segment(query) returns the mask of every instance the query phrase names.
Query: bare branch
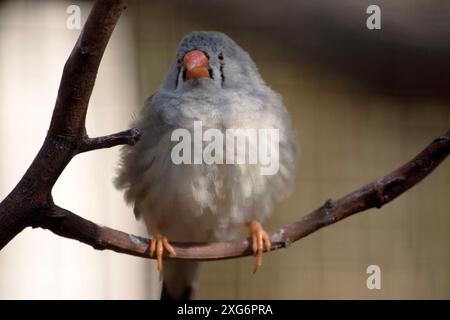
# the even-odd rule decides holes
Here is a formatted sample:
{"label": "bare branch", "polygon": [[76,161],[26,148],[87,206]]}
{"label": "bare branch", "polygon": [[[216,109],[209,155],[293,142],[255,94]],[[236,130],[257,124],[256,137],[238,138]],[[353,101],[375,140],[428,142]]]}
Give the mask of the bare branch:
{"label": "bare branch", "polygon": [[95,83],[97,72],[107,44],[118,20],[122,12],[126,7],[126,0],[103,0],[95,2],[87,20],[81,33],[65,65],[51,122],[49,131],[58,135],[81,136],[85,134],[85,121],[89,100]]}
{"label": "bare branch", "polygon": [[[39,152],[23,177],[14,189],[0,204],[0,250],[27,226],[45,228],[60,236],[78,240],[97,249],[106,249],[128,254],[149,258],[149,241],[150,240],[98,225],[54,204],[51,195],[51,191],[60,174],[75,155],[79,153],[122,144],[135,144],[141,135],[134,129],[99,138],[88,138],[86,134],[85,121],[88,104],[103,53],[120,14],[125,8],[125,0],[100,0],[95,3],[82,32],[64,68],[57,99],[48,134]],[[415,158],[395,171],[335,201],[329,200],[321,207],[298,221],[288,225],[271,234],[272,248],[277,249],[283,247],[323,227],[341,220],[353,214],[375,207],[379,208],[392,200],[419,182],[437,167],[447,156],[450,150],[450,131],[443,136],[437,139]],[[173,243],[178,259],[213,260],[238,257],[252,254],[247,239],[228,242],[196,244],[192,243]]]}
{"label": "bare branch", "polygon": [[36,214],[52,206],[51,191],[59,176],[70,161],[79,151],[80,146],[82,146],[86,135],[85,119],[89,101],[95,81],[98,68],[108,41],[121,13],[125,8],[126,0],[100,0],[95,2],[85,25],[73,50],[65,65],[51,122],[48,133],[40,150],[25,174],[13,190],[0,204],[0,250],[13,238],[36,219]]}
{"label": "bare branch", "polygon": [[[322,206],[299,220],[271,233],[272,250],[282,248],[324,227],[335,223],[356,213],[373,208],[380,208],[394,199],[418,183],[429,174],[446,158],[450,151],[450,130],[443,136],[438,138],[429,145],[417,156],[393,172],[336,200],[329,200]],[[61,236],[78,240],[101,250],[106,249],[137,256],[149,258],[149,239],[129,234],[106,227],[99,226],[64,209],[56,207],[48,211],[45,218],[36,222],[34,226],[48,229]],[[177,253],[176,259],[213,260],[227,259],[251,255],[250,241],[246,240],[237,240],[228,242],[206,243],[171,243]],[[166,255],[165,258],[173,258]]]}
{"label": "bare branch", "polygon": [[130,129],[121,132],[101,137],[93,138],[86,137],[83,141],[78,153],[86,152],[99,149],[106,148],[114,147],[114,146],[127,144],[128,145],[135,145],[139,140],[142,134],[136,129]]}

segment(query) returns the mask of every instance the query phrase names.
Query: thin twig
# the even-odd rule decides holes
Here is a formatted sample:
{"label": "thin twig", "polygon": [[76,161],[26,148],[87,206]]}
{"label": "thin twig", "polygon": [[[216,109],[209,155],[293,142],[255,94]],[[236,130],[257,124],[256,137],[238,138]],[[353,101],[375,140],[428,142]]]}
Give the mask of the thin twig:
{"label": "thin twig", "polygon": [[135,145],[139,140],[142,134],[136,129],[130,129],[121,132],[105,136],[93,138],[85,138],[79,150],[79,153],[105,148],[109,148],[120,145]]}

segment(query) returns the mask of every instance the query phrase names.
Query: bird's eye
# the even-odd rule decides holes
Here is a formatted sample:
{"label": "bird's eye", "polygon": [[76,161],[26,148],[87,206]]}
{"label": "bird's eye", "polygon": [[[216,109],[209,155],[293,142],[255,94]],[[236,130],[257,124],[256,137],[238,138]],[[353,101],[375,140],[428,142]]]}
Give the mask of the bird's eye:
{"label": "bird's eye", "polygon": [[178,64],[181,64],[182,62],[182,60],[180,58],[177,60]]}
{"label": "bird's eye", "polygon": [[221,52],[218,56],[219,61],[220,60],[224,60],[223,54]]}

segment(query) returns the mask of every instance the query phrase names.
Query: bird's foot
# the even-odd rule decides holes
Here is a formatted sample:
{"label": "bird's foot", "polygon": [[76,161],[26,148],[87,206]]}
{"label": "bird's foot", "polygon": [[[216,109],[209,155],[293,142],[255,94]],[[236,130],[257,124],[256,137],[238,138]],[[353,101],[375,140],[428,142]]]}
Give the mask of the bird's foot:
{"label": "bird's foot", "polygon": [[268,234],[257,221],[251,220],[246,223],[246,227],[249,229],[251,237],[252,243],[252,251],[256,258],[255,262],[254,273],[261,267],[262,263],[262,256],[264,248],[269,252],[271,248],[270,236]]}
{"label": "bird's foot", "polygon": [[161,234],[158,231],[150,240],[150,256],[153,257],[156,253],[157,267],[158,271],[161,272],[162,270],[162,261],[164,250],[168,252],[170,256],[175,256],[176,254],[175,250],[174,249],[169,243],[166,237]]}

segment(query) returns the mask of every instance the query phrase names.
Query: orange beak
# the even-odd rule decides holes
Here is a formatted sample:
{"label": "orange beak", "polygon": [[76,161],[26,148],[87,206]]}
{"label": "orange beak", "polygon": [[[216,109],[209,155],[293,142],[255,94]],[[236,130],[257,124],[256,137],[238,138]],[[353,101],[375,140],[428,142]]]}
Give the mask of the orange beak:
{"label": "orange beak", "polygon": [[206,78],[204,77],[210,78],[209,70],[209,63],[208,59],[205,54],[205,53],[199,50],[193,50],[186,53],[183,60],[186,71],[186,80],[194,78]]}

